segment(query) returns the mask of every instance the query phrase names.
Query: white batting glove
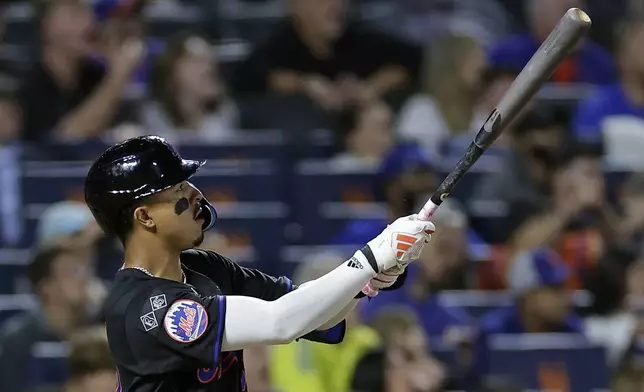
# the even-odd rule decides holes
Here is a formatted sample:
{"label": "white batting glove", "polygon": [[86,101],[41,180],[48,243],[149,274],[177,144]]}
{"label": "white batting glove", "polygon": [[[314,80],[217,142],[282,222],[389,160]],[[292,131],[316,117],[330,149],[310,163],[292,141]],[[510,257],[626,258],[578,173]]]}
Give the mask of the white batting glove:
{"label": "white batting glove", "polygon": [[406,266],[396,266],[384,271],[380,273],[374,278],[370,282],[372,287],[379,290],[389,288],[397,281],[398,277],[404,273],[406,269]]}
{"label": "white batting glove", "polygon": [[391,286],[396,280],[399,275],[403,273],[408,264],[418,259],[424,246],[431,238],[431,234],[436,230],[432,222],[418,220],[415,214],[398,219],[388,226],[384,231],[371,241],[360,251],[367,259],[378,274],[362,291],[368,296],[375,296],[380,288]]}
{"label": "white batting glove", "polygon": [[380,273],[374,278],[369,281],[362,290],[362,293],[369,297],[374,297],[378,294],[380,290],[386,289],[390,287],[395,284],[400,275],[404,273],[406,269],[406,266],[397,266],[389,269]]}

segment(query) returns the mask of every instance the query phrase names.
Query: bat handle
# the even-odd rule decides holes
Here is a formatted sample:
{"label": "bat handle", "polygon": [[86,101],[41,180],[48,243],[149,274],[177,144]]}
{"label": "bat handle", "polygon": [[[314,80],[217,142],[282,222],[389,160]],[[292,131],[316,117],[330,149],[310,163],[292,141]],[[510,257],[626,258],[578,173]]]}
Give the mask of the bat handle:
{"label": "bat handle", "polygon": [[425,221],[428,221],[437,209],[438,205],[434,203],[430,198],[424,205],[418,214],[418,219]]}

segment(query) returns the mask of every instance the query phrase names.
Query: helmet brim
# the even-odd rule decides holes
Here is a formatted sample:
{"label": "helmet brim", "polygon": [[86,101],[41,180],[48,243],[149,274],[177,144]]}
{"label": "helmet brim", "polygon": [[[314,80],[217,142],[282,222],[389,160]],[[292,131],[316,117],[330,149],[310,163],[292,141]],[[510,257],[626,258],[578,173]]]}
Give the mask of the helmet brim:
{"label": "helmet brim", "polygon": [[201,161],[193,160],[188,160],[182,159],[181,165],[183,173],[187,176],[184,180],[184,181],[188,179],[194,175],[198,170],[200,168],[206,163],[206,160],[199,160]]}

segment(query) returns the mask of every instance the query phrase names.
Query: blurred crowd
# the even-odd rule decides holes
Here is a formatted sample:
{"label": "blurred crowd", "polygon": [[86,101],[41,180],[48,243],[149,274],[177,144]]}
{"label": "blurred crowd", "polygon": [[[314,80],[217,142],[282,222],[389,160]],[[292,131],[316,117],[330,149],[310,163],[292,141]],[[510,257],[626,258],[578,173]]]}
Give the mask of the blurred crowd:
{"label": "blurred crowd", "polygon": [[160,135],[174,143],[184,156],[212,160],[195,180],[220,211],[221,220],[203,246],[273,274],[291,274],[298,283],[313,279],[335,267],[397,217],[416,212],[455,163],[501,97],[568,8],[582,7],[593,19],[593,29],[433,216],[437,231],[401,290],[384,293],[361,304],[351,316],[345,342],[334,347],[304,341],[245,354],[246,376],[252,392],[394,392],[551,390],[556,391],[644,391],[644,64],[644,1],[635,0],[39,0],[0,4],[0,392],[61,391],[113,391],[117,381],[101,319],[101,303],[122,257],[114,239],[104,238],[82,200],[82,183],[89,164],[105,146],[139,135]]}

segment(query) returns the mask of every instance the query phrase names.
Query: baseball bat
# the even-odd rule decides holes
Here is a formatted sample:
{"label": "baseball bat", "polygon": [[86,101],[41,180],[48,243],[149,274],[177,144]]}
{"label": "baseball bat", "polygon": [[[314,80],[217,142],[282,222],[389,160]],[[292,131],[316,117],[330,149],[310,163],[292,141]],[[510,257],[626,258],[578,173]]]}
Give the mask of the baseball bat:
{"label": "baseball bat", "polygon": [[422,208],[418,215],[419,219],[428,220],[440,205],[450,194],[458,183],[473,165],[536,93],[540,88],[552,75],[557,67],[567,56],[591,26],[591,20],[585,12],[577,8],[571,8],[566,13],[519,74],[491,113],[470,144],[465,153]]}

